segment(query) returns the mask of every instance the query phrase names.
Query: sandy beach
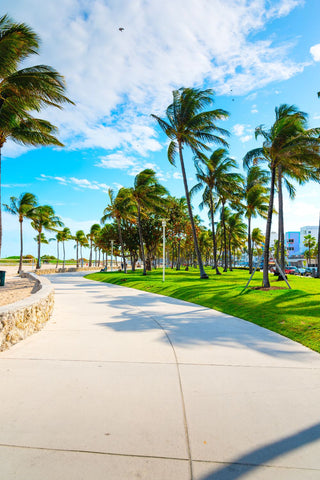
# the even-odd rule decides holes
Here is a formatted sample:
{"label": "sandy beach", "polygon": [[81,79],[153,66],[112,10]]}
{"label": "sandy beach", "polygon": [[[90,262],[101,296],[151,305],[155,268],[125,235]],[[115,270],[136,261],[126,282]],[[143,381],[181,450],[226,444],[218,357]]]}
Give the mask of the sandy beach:
{"label": "sandy beach", "polygon": [[[0,287],[0,306],[10,304],[23,299],[31,295],[34,286],[36,282],[30,280],[26,278],[22,278],[17,275],[17,266],[5,266],[1,265],[0,270],[6,270],[5,286]],[[25,270],[29,271],[29,267]]]}

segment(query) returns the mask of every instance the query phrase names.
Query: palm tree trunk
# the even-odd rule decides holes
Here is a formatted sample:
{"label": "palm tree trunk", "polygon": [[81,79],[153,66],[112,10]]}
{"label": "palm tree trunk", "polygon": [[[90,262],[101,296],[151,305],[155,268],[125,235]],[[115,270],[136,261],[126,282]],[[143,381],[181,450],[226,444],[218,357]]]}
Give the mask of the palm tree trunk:
{"label": "palm tree trunk", "polygon": [[62,242],[63,246],[63,270],[65,267],[65,241]]}
{"label": "palm tree trunk", "polygon": [[319,217],[319,221],[318,238],[318,243],[317,260],[317,274],[316,278],[320,278],[320,214]]}
{"label": "palm tree trunk", "polygon": [[[278,195],[279,211],[278,213],[279,217],[278,230],[279,228],[278,237],[279,241],[278,245],[278,249],[280,258],[280,266],[282,271],[284,272],[285,264],[285,256],[284,233],[284,229],[283,208],[283,204],[282,181],[282,169],[281,165],[278,165]],[[280,273],[278,280],[284,280]]]}
{"label": "palm tree trunk", "polygon": [[36,269],[40,269],[40,263],[41,247],[41,230],[39,230],[38,233],[38,255]]}
{"label": "palm tree trunk", "polygon": [[179,154],[182,173],[185,191],[188,209],[191,224],[195,250],[198,262],[200,273],[200,279],[208,279],[208,275],[205,273],[199,248],[194,221],[191,205],[190,198],[185,169],[183,157],[182,152],[182,146],[179,141]]}
{"label": "palm tree trunk", "polygon": [[233,271],[232,264],[232,259],[231,242],[231,233],[229,233],[229,240],[228,238],[229,242],[228,241],[229,249],[229,267],[230,271]]}
{"label": "palm tree trunk", "polygon": [[122,258],[123,263],[124,273],[127,273],[126,262],[125,256],[123,239],[122,235],[120,219],[117,217],[116,219],[117,223],[119,239],[120,241]]}
{"label": "palm tree trunk", "polygon": [[269,275],[268,276],[269,270],[269,259],[270,239],[272,219],[273,207],[274,200],[275,180],[276,169],[273,165],[271,168],[271,182],[270,195],[268,211],[266,231],[265,240],[264,258],[263,271],[263,288],[270,288]]}
{"label": "palm tree trunk", "polygon": [[2,241],[2,213],[1,192],[1,173],[2,155],[2,147],[0,147],[0,257],[1,259]]}
{"label": "palm tree trunk", "polygon": [[23,230],[22,226],[23,222],[23,219],[21,219],[19,220],[20,224],[20,257],[18,273],[20,273],[22,272],[22,268],[23,252]]}
{"label": "palm tree trunk", "polygon": [[177,257],[177,261],[176,270],[179,271],[180,269],[180,259],[181,243],[181,239],[179,236],[178,241]]}
{"label": "palm tree trunk", "polygon": [[217,261],[217,250],[216,239],[214,221],[214,214],[213,209],[214,211],[213,205],[212,192],[210,192],[210,209],[211,221],[212,229],[213,249],[213,256],[214,264],[211,269],[215,269],[217,275],[221,275],[221,273],[218,268]]}
{"label": "palm tree trunk", "polygon": [[90,239],[90,247],[89,262],[89,267],[93,266],[92,265],[92,239]]}
{"label": "palm tree trunk", "polygon": [[79,266],[79,243],[80,242],[76,241],[76,265],[78,269]]}
{"label": "palm tree trunk", "polygon": [[137,204],[138,210],[138,228],[140,244],[142,261],[143,263],[143,275],[146,275],[146,266],[144,249],[142,232],[141,223],[141,217],[140,206],[141,205]]}
{"label": "palm tree trunk", "polygon": [[225,218],[225,205],[223,201],[222,206],[221,219],[223,231],[224,245],[224,267],[223,271],[226,272],[227,272],[228,265],[227,256],[227,241],[226,237]]}
{"label": "palm tree trunk", "polygon": [[59,242],[57,239],[57,256],[56,269],[58,268],[59,264]]}
{"label": "palm tree trunk", "polygon": [[249,274],[253,273],[252,272],[253,266],[253,256],[251,238],[251,216],[249,216],[248,219],[248,248],[249,266]]}

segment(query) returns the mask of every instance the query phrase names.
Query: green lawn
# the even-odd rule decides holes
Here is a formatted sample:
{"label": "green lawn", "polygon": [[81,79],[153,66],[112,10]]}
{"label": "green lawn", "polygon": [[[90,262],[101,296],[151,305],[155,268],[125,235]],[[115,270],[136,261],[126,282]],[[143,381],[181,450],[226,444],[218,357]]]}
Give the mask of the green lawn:
{"label": "green lawn", "polygon": [[[244,319],[279,333],[320,353],[320,279],[289,276],[289,281],[293,290],[286,289],[265,291],[252,289],[242,290],[249,277],[248,271],[239,270],[225,273],[220,276],[215,276],[208,267],[209,280],[199,280],[199,272],[195,269],[190,269],[189,272],[166,269],[166,282],[162,283],[162,270],[152,271],[145,277],[139,272],[125,274],[121,273],[96,273],[87,275],[85,278],[111,283],[168,296],[188,301],[224,312]],[[257,272],[250,286],[261,286],[262,280],[262,272]],[[272,274],[270,278],[273,286],[286,286],[285,282],[276,282],[276,278]]]}

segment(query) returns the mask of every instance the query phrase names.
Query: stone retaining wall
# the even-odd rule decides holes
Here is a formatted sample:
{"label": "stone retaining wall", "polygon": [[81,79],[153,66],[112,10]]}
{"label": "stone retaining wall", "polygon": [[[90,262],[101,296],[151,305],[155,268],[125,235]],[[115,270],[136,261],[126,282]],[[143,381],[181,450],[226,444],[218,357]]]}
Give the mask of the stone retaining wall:
{"label": "stone retaining wall", "polygon": [[23,273],[21,276],[30,278],[36,282],[34,289],[35,293],[24,299],[14,303],[0,307],[0,351],[3,351],[35,332],[40,330],[49,318],[53,310],[54,304],[54,288],[48,279],[43,278],[39,279],[36,274],[28,273]]}
{"label": "stone retaining wall", "polygon": [[72,272],[85,271],[101,271],[99,270],[103,268],[103,266],[98,267],[98,266],[94,267],[82,267],[76,268],[78,267],[72,267],[53,269],[47,269],[43,268],[39,269],[36,270],[37,275],[46,275],[58,273],[64,273],[68,272],[68,273]]}

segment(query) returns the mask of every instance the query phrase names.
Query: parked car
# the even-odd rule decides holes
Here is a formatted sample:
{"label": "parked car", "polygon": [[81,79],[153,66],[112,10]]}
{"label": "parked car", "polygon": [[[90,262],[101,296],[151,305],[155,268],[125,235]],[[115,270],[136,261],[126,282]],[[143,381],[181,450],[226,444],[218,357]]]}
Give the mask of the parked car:
{"label": "parked car", "polygon": [[316,274],[317,270],[317,268],[315,267],[308,267],[304,270],[306,270],[304,274],[306,276],[314,276]]}
{"label": "parked car", "polygon": [[306,271],[306,268],[302,267],[298,267],[296,273],[294,274],[299,275],[304,275]]}
{"label": "parked car", "polygon": [[288,274],[295,274],[296,272],[296,267],[285,267],[285,272],[283,273]]}

